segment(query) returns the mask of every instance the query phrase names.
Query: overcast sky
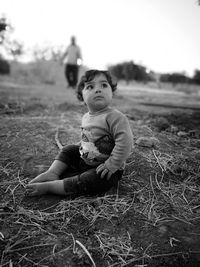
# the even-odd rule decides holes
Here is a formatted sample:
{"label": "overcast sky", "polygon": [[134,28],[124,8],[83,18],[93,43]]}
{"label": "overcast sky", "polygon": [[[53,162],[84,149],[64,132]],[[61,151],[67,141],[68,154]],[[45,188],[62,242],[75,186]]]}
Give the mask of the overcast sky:
{"label": "overcast sky", "polygon": [[200,69],[200,7],[197,0],[70,0],[0,0],[0,15],[5,14],[15,29],[13,36],[24,43],[25,47],[29,48],[37,45],[41,46],[50,45],[60,46],[69,44],[71,34],[75,35],[82,51],[83,57],[83,64],[91,68],[105,68],[109,64],[119,63],[132,60],[137,64],[141,64],[154,71],[161,72],[185,71],[189,75],[193,74],[194,69]]}

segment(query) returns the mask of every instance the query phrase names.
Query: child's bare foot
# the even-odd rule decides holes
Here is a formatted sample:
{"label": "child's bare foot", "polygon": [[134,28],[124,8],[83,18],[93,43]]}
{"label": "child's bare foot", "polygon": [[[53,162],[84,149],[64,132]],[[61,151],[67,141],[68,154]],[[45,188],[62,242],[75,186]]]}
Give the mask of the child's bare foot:
{"label": "child's bare foot", "polygon": [[38,183],[49,181],[59,180],[59,177],[53,172],[48,170],[48,171],[45,172],[39,175],[32,180],[31,180],[29,184]]}
{"label": "child's bare foot", "polygon": [[39,196],[47,193],[47,187],[46,183],[30,183],[32,184],[28,184],[26,187],[26,191],[27,195],[32,196]]}

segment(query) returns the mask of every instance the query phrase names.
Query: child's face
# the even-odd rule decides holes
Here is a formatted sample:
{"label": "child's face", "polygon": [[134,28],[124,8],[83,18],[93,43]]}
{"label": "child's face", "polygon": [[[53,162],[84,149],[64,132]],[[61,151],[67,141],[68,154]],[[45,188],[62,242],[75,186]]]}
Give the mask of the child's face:
{"label": "child's face", "polygon": [[105,76],[106,75],[101,74],[96,76],[95,76],[93,80],[85,83],[85,86],[82,92],[83,98],[90,112],[97,112],[105,108],[111,104],[113,94],[112,89]]}

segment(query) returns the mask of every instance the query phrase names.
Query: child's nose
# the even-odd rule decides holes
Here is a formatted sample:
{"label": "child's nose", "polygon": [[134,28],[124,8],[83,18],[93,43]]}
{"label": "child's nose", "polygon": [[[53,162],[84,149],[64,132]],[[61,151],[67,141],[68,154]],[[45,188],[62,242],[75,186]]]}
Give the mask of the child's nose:
{"label": "child's nose", "polygon": [[95,88],[95,92],[101,92],[101,90],[100,86],[96,86]]}

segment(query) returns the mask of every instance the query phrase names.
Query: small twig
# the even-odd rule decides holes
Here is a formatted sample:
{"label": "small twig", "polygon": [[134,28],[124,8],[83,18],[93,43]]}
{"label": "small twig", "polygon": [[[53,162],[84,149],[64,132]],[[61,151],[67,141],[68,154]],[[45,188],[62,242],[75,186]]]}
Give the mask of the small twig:
{"label": "small twig", "polygon": [[50,255],[44,258],[38,262],[37,261],[37,265],[38,265],[42,262],[53,257],[55,257],[61,253],[62,253],[70,249],[71,247],[71,245],[66,248],[59,251],[55,253],[54,249],[55,251],[55,246],[57,245],[54,245],[53,250],[53,254]]}
{"label": "small twig", "polygon": [[186,198],[184,192],[185,194],[186,186],[184,185],[183,191],[181,195],[183,196],[183,198],[187,204],[189,204],[187,199]]}
{"label": "small twig", "polygon": [[[39,264],[30,259],[25,256],[27,256],[27,252],[25,255],[21,255],[20,253],[17,254],[21,256],[21,257],[18,263],[19,264],[23,259],[31,263],[33,264],[31,265],[36,265]],[[44,266],[43,265],[43,267],[44,267]]]}
{"label": "small twig", "polygon": [[122,266],[122,267],[129,266],[129,264],[133,263],[134,262],[138,262],[136,261],[142,260],[148,257],[149,258],[154,259],[152,258],[164,257],[173,256],[177,255],[184,254],[184,252],[175,252],[173,253],[160,254],[154,255],[147,255],[149,256],[145,255],[141,257],[137,258],[136,258],[132,260],[131,260],[125,264],[123,265]]}
{"label": "small twig", "polygon": [[[10,181],[8,182],[4,182],[0,183],[0,186],[8,185],[15,184],[17,183],[18,185],[19,181]],[[25,184],[22,182],[28,179],[26,179],[22,180],[21,179],[21,183]]]}
{"label": "small twig", "polygon": [[76,251],[76,247],[75,249],[76,242],[74,237],[72,233],[71,234],[73,241],[73,252],[75,255]]}
{"label": "small twig", "polygon": [[96,267],[96,265],[92,258],[90,253],[89,252],[86,248],[80,241],[76,240],[75,242],[81,247],[90,259],[93,265],[93,267]]}
{"label": "small twig", "polygon": [[57,145],[60,150],[62,150],[63,146],[60,141],[59,138],[59,128],[58,128],[55,135],[55,140]]}
{"label": "small twig", "polygon": [[157,172],[155,175],[155,178],[157,186],[158,187],[161,192],[162,190],[162,189],[158,181],[157,176]]}
{"label": "small twig", "polygon": [[[122,267],[128,266],[130,264],[144,259],[146,256],[142,256],[138,258],[135,258],[129,261],[130,261],[122,265]],[[132,266],[130,265],[130,266]],[[135,266],[135,265],[134,266]]]}
{"label": "small twig", "polygon": [[153,153],[156,159],[156,160],[162,171],[163,173],[164,171],[164,170],[160,163],[160,162],[154,150],[153,149]]}
{"label": "small twig", "polygon": [[55,244],[53,243],[47,243],[45,244],[41,244],[29,246],[20,248],[7,251],[7,253],[10,253],[18,251],[30,249],[38,247],[51,246]]}
{"label": "small twig", "polygon": [[192,223],[184,220],[173,215],[172,216],[173,218],[178,220],[187,224],[194,225]]}
{"label": "small twig", "polygon": [[21,186],[24,188],[26,187],[26,185],[23,181],[23,180],[20,179],[20,177],[19,172],[20,174],[19,170],[18,173],[17,178]]}
{"label": "small twig", "polygon": [[[154,195],[151,200],[151,204],[148,212],[148,220],[151,220],[151,215],[153,207],[157,204],[154,203]],[[152,219],[153,219],[153,218],[152,217]]]}
{"label": "small twig", "polygon": [[153,185],[152,178],[150,174],[150,183],[154,197],[157,198],[157,197],[154,190]]}
{"label": "small twig", "polygon": [[195,220],[200,219],[200,216],[199,216],[197,217],[195,217],[188,220],[192,221]]}

